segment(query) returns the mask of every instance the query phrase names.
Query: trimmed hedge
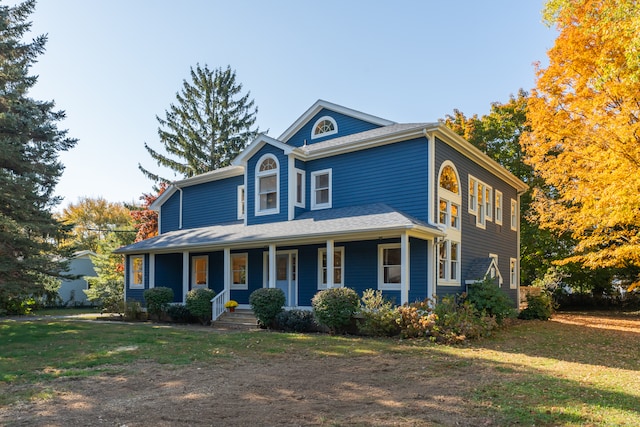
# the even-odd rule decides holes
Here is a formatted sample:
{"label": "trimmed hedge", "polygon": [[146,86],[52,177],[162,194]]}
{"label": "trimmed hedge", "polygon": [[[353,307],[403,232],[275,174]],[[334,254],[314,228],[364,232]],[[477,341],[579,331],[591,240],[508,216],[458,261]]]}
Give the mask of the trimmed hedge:
{"label": "trimmed hedge", "polygon": [[327,327],[332,334],[341,333],[345,331],[351,324],[354,314],[359,311],[360,303],[360,299],[357,293],[353,289],[347,288],[331,288],[318,292],[312,299],[312,304],[315,316],[319,324]]}
{"label": "trimmed hedge", "polygon": [[273,288],[260,288],[250,293],[249,302],[254,313],[260,325],[265,328],[269,328],[273,327],[277,315],[282,312],[286,301],[285,293],[281,289]]}

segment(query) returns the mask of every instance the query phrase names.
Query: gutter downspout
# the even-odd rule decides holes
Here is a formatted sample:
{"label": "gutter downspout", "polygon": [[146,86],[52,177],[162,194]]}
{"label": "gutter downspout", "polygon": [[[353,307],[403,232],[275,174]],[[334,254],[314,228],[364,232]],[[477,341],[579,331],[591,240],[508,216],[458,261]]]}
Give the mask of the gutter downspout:
{"label": "gutter downspout", "polygon": [[180,187],[176,186],[177,190],[180,192],[179,211],[179,229],[182,229],[183,227],[183,191]]}

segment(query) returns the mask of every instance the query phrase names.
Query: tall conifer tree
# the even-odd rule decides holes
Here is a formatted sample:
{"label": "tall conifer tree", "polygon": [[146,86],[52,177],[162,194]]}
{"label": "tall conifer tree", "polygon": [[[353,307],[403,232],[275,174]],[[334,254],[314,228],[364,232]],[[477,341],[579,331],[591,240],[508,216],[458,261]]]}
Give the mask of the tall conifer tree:
{"label": "tall conifer tree", "polygon": [[[236,82],[236,74],[231,68],[210,70],[206,65],[202,67],[198,64],[195,69],[191,68],[191,82],[184,80],[182,90],[176,94],[177,104],[171,104],[163,119],[155,116],[159,123],[158,135],[166,154],[155,150],[145,143],[145,148],[158,165],[171,169],[180,178],[190,177],[229,165],[231,161],[258,133],[258,129],[251,129],[256,120],[257,110],[253,100],[249,99],[250,93],[242,94],[242,85]],[[171,180],[150,171],[139,164],[139,168],[145,176],[156,182],[167,182]]]}
{"label": "tall conifer tree", "polygon": [[54,219],[50,209],[61,201],[52,194],[64,168],[58,159],[59,152],[68,150],[76,144],[76,140],[65,137],[67,132],[57,129],[56,123],[64,118],[64,111],[53,111],[54,103],[34,100],[27,95],[36,82],[38,77],[29,75],[30,68],[45,50],[46,36],[39,36],[27,44],[21,41],[32,25],[26,20],[35,9],[35,0],[29,0],[14,7],[0,6],[0,312],[23,312],[27,307],[27,301],[36,296],[42,295],[48,290],[55,292],[54,279],[65,266],[56,261],[60,257],[54,242],[63,230],[61,224]]}

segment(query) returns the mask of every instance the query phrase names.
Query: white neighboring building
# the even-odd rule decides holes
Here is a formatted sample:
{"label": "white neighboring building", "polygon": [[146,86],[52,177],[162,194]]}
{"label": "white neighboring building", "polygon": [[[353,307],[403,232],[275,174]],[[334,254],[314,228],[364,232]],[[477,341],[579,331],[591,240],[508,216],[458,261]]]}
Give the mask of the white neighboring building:
{"label": "white neighboring building", "polygon": [[94,252],[87,250],[75,252],[73,259],[70,260],[68,273],[72,275],[78,276],[78,278],[73,280],[63,280],[58,292],[64,306],[85,305],[90,304],[84,291],[89,288],[88,282],[86,281],[85,276],[97,276],[92,263],[91,256],[95,256]]}

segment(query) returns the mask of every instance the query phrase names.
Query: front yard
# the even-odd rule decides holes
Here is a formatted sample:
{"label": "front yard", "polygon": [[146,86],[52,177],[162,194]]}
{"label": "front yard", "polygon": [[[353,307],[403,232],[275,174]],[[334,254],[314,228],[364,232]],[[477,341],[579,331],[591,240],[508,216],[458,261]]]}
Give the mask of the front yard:
{"label": "front yard", "polygon": [[518,425],[640,425],[640,314],[621,316],[562,313],[549,322],[518,321],[492,338],[456,346],[435,345],[425,341],[276,333],[265,331],[220,334],[207,327],[130,324],[57,319],[29,321],[0,321],[0,424],[10,426],[32,425],[63,426],[95,425],[160,426],[187,425],[362,425],[397,426],[448,425],[491,426]]}

